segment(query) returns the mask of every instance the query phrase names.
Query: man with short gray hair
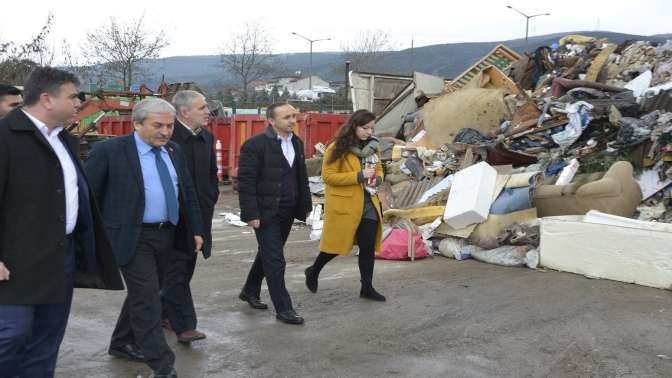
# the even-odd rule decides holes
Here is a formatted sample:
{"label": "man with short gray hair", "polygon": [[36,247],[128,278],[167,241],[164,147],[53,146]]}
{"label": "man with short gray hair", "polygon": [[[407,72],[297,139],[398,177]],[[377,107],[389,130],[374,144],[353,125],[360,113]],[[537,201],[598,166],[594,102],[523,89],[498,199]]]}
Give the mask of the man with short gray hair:
{"label": "man with short gray hair", "polygon": [[[209,109],[205,98],[201,93],[191,90],[181,90],[174,95],[173,102],[177,112],[174,131],[171,140],[179,145],[185,154],[187,167],[190,173],[198,197],[204,229],[204,243],[202,251],[204,259],[210,258],[212,243],[211,230],[214,207],[219,194],[216,159],[214,148],[214,136],[205,128],[209,119]],[[181,221],[177,228],[175,245],[162,291],[162,300],[165,326],[171,328],[176,334],[179,342],[187,343],[206,338],[205,334],[197,330],[197,319],[190,287],[190,282],[195,270],[197,255],[193,253],[193,238],[189,230]]]}
{"label": "man with short gray hair", "polygon": [[197,197],[180,146],[170,141],[174,126],[175,110],[171,104],[161,99],[151,98],[136,103],[132,114],[134,133],[95,144],[86,165],[87,171],[91,178],[92,186],[99,201],[116,260],[120,267],[128,288],[127,296],[111,340],[109,354],[131,360],[145,362],[153,369],[155,377],[176,377],[174,366],[175,356],[166,342],[161,326],[160,282],[163,278],[174,241],[176,226],[181,222],[188,228],[193,236],[193,254],[199,253],[203,243],[203,225]]}

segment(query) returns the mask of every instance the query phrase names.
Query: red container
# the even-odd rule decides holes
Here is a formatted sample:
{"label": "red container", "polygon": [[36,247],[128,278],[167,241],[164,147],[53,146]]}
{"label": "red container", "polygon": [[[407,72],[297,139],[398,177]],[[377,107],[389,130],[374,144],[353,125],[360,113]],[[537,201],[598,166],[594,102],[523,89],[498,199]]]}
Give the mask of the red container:
{"label": "red container", "polygon": [[133,130],[132,119],[130,115],[125,115],[121,116],[105,116],[101,118],[98,124],[98,133],[106,135],[114,135],[118,136],[130,134]]}
{"label": "red container", "polygon": [[[240,148],[245,141],[253,136],[263,132],[268,124],[265,118],[257,115],[238,115],[231,118],[223,117],[212,117],[206,127],[222,145],[223,162],[225,174],[231,177],[236,177],[240,158]],[[350,115],[300,113],[297,117],[297,124],[293,132],[304,141],[305,149],[304,153],[308,159],[316,153],[314,145],[318,143],[327,143],[332,140],[338,130],[348,119]],[[99,122],[98,133],[108,135],[126,135],[132,132],[133,128],[130,114],[123,116],[103,116]]]}
{"label": "red container", "polygon": [[230,167],[229,166],[230,138],[230,127],[231,129],[230,119],[224,116],[220,116],[216,117],[211,117],[207,126],[206,129],[211,132],[216,140],[219,140],[222,146],[222,159],[224,175],[228,175]]}
{"label": "red container", "polygon": [[306,114],[307,122],[307,135],[302,137],[305,143],[305,154],[308,159],[316,153],[314,146],[319,143],[328,144],[333,138],[344,123],[349,119],[350,115],[330,114]]}
{"label": "red container", "polygon": [[237,177],[237,171],[239,166],[240,154],[240,148],[245,141],[253,136],[264,132],[267,124],[265,119],[255,115],[239,115],[232,117],[231,122],[230,132],[229,167],[228,173],[230,177]]}

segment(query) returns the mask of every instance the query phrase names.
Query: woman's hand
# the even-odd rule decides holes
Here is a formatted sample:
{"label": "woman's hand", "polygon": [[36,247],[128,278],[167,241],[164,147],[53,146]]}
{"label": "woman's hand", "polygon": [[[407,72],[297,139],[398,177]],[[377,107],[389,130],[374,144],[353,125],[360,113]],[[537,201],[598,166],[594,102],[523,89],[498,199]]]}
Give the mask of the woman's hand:
{"label": "woman's hand", "polygon": [[375,168],[373,167],[366,167],[366,168],[362,170],[363,176],[365,179],[369,179],[373,177],[375,177]]}

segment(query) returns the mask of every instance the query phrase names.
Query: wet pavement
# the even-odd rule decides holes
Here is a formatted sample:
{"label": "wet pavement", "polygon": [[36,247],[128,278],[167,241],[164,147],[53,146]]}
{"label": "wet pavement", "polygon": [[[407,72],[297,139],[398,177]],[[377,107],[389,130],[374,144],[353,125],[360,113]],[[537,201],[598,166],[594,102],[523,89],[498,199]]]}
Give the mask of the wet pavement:
{"label": "wet pavement", "polygon": [[[166,332],[168,342],[176,354],[176,367],[180,377],[451,377],[672,377],[672,294],[667,291],[603,280],[592,280],[571,274],[494,266],[474,261],[456,261],[438,256],[415,262],[377,261],[374,284],[388,299],[388,303],[374,303],[359,298],[359,276],[356,256],[338,257],[323,270],[318,293],[312,294],[305,288],[303,271],[318,253],[318,243],[308,240],[309,228],[296,226],[285,249],[287,264],[286,281],[297,311],[307,319],[304,326],[287,325],[276,321],[273,310],[255,311],[237,298],[256,251],[256,242],[251,229],[230,226],[217,214],[214,225],[214,248],[212,258],[206,261],[200,258],[192,286],[201,331],[207,333],[207,339],[185,346],[178,343],[174,334]],[[56,377],[147,377],[151,372],[148,366],[108,356],[107,348],[125,293],[84,290],[76,290],[69,324],[58,362]],[[219,201],[217,213],[237,210],[237,196],[226,188]],[[270,303],[265,284],[261,298]]]}

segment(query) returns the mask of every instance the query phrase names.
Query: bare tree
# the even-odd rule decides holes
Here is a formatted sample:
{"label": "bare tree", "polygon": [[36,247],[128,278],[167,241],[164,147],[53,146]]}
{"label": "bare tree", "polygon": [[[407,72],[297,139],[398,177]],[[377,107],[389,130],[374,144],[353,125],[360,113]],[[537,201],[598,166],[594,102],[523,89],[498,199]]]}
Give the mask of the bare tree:
{"label": "bare tree", "polygon": [[222,49],[221,60],[224,68],[234,75],[239,81],[244,100],[248,97],[247,93],[249,85],[252,81],[261,79],[274,72],[274,57],[272,53],[272,41],[268,34],[262,27],[258,21],[253,21],[246,24],[241,32],[233,36],[228,43],[226,43]]}
{"label": "bare tree", "polygon": [[45,23],[41,29],[29,42],[18,45],[12,41],[4,42],[0,40],[0,81],[8,83],[19,84],[23,83],[33,68],[42,65],[50,65],[53,61],[55,53],[53,47],[49,44],[47,39],[50,33],[53,22],[53,15],[49,14]]}
{"label": "bare tree", "polygon": [[[342,44],[341,48],[343,60],[350,60],[351,64],[351,69],[355,71],[372,71],[390,69],[389,65],[385,61],[386,54],[395,49],[391,41],[388,33],[379,29],[374,30],[369,30],[361,32],[354,40]],[[336,68],[342,72],[343,68],[339,66]]]}
{"label": "bare tree", "polygon": [[108,23],[95,31],[87,34],[83,49],[85,57],[89,60],[89,64],[102,66],[104,70],[122,80],[125,87],[130,87],[133,83],[134,77],[140,69],[140,63],[144,60],[158,58],[161,50],[169,44],[163,30],[155,33],[147,29],[142,15],[138,19],[125,24],[120,24],[114,17],[110,18]]}
{"label": "bare tree", "polygon": [[95,66],[89,65],[80,59],[81,57],[74,53],[72,47],[66,39],[63,39],[61,46],[61,60],[59,65],[64,69],[77,75],[81,79],[83,83],[90,83],[103,84],[104,80],[102,70],[97,70]]}

